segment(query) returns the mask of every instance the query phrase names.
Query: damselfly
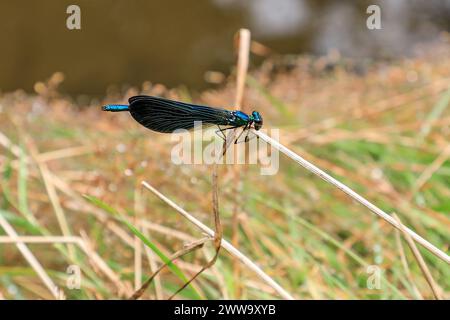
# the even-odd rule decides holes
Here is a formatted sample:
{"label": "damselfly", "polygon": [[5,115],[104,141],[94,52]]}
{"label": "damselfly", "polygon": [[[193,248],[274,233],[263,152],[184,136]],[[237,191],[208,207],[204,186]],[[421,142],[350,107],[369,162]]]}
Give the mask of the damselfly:
{"label": "damselfly", "polygon": [[258,131],[263,125],[263,120],[259,112],[254,111],[249,115],[243,112],[237,110],[233,111],[201,105],[190,104],[152,96],[144,96],[142,95],[129,98],[129,105],[122,105],[112,104],[101,107],[105,111],[118,112],[125,111],[129,111],[134,119],[142,125],[151,130],[164,133],[169,133],[179,129],[184,129],[189,130],[194,128],[195,122],[200,122],[204,125],[217,125],[222,138],[227,139],[223,131],[237,128],[244,128],[234,143],[237,143],[240,136],[247,131],[244,141],[248,141],[248,129],[253,128]]}

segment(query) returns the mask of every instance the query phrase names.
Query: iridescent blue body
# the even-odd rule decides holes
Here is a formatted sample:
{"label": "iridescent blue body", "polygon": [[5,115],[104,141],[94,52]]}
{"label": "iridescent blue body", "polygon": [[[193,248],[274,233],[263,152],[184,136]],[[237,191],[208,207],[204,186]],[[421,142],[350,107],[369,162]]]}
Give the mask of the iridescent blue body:
{"label": "iridescent blue body", "polygon": [[127,105],[121,105],[109,104],[111,105],[107,105],[102,108],[104,111],[117,112],[125,111],[129,111],[129,106]]}
{"label": "iridescent blue body", "polygon": [[189,130],[194,128],[194,122],[201,122],[205,125],[227,126],[227,129],[220,129],[221,131],[232,128],[244,127],[244,130],[252,127],[258,131],[262,126],[263,120],[259,112],[254,111],[249,115],[241,111],[231,111],[223,109],[200,105],[191,104],[150,96],[134,96],[129,99],[129,105],[123,105],[115,104],[107,105],[102,108],[105,111],[118,112],[125,111],[129,111],[135,120],[145,127],[154,131],[167,133],[179,129],[185,129]]}

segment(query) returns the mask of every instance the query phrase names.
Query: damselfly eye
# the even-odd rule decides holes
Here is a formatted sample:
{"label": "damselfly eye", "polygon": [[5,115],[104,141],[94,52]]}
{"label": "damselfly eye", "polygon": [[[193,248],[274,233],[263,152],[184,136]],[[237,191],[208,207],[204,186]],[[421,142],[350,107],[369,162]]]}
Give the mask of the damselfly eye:
{"label": "damselfly eye", "polygon": [[254,123],[254,127],[256,131],[257,130],[261,129],[262,125],[263,125],[263,121],[262,117],[259,112],[253,110],[252,115]]}

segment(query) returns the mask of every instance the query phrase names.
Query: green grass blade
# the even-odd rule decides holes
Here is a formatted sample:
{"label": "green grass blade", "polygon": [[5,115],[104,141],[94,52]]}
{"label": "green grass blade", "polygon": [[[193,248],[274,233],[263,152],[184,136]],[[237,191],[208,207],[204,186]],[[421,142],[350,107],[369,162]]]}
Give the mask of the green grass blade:
{"label": "green grass blade", "polygon": [[[184,274],[181,269],[172,262],[170,260],[161,250],[135,227],[129,222],[116,210],[112,207],[95,197],[87,195],[84,195],[85,198],[93,204],[109,213],[115,217],[119,219],[129,228],[132,233],[136,236],[159,257],[176,276],[184,282],[188,282],[188,278]],[[189,290],[199,299],[201,299],[201,295],[189,284]]]}
{"label": "green grass blade", "polygon": [[434,121],[436,121],[443,113],[450,103],[450,88],[448,88],[448,89],[434,106],[425,121],[421,128],[421,130],[419,136],[420,139],[424,139],[429,133],[431,130]]}
{"label": "green grass blade", "polygon": [[18,202],[19,210],[24,213],[27,214],[29,213],[28,207],[27,194],[27,174],[28,176],[25,154],[22,149],[21,149],[19,161],[18,180]]}

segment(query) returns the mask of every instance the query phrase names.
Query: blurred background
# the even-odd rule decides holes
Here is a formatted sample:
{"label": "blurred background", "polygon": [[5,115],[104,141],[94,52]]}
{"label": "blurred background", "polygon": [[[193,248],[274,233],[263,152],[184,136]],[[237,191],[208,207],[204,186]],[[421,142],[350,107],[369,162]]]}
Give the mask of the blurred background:
{"label": "blurred background", "polygon": [[[280,129],[280,142],[337,178],[387,212],[396,213],[406,225],[447,253],[450,248],[450,1],[339,1],[281,0],[109,1],[104,0],[50,1],[0,0],[0,241],[0,299],[119,299],[130,297],[168,256],[204,235],[161,200],[140,186],[144,180],[209,226],[213,226],[211,195],[211,167],[206,165],[175,165],[171,162],[172,136],[152,132],[140,126],[126,113],[102,113],[100,106],[107,103],[125,103],[130,96],[141,94],[156,95],[178,100],[223,107],[234,104],[236,93],[236,33],[243,27],[251,31],[250,66],[245,85],[243,111],[257,110],[264,116],[264,128]],[[230,166],[219,167],[219,209],[225,236],[296,299],[422,299],[449,298],[450,270],[447,263],[419,247],[436,285],[432,289],[401,234],[328,184],[280,154],[280,169],[274,176],[262,176],[258,165],[238,166],[238,176]],[[278,299],[282,296],[232,256],[222,251],[217,262],[177,297],[189,299]],[[166,299],[214,255],[213,246],[209,245],[174,262],[180,270],[164,270],[143,295],[144,299]],[[66,8],[73,3],[81,7],[81,30],[66,29]],[[366,25],[368,5],[377,3],[381,9],[381,30],[369,30]],[[152,250],[136,236],[136,229],[143,233]],[[132,231],[116,214],[136,227]]]}
{"label": "blurred background", "polygon": [[[169,87],[184,85],[192,89],[200,90],[213,86],[204,75],[208,71],[217,71],[228,75],[235,58],[230,40],[238,29],[243,27],[251,29],[254,39],[268,47],[275,54],[326,54],[331,50],[338,50],[342,55],[364,61],[380,58],[387,59],[402,56],[412,56],[417,50],[417,43],[432,43],[439,40],[440,31],[450,29],[450,2],[443,0],[419,1],[399,0],[395,1],[265,0],[252,1],[244,0],[152,1],[132,0],[128,1],[82,0],[75,2],[81,7],[82,31],[71,31],[66,28],[66,9],[73,1],[60,1],[44,0],[37,2],[20,0],[0,2],[0,15],[1,21],[0,36],[4,41],[0,55],[0,90],[11,91],[19,88],[32,91],[34,82],[48,78],[53,72],[60,71],[68,77],[59,89],[70,94],[104,95],[108,86],[139,85],[145,81],[164,84]],[[382,6],[382,30],[367,30],[365,22],[368,16],[366,9],[371,3]],[[262,57],[255,57],[252,61],[252,67],[262,63]]]}

